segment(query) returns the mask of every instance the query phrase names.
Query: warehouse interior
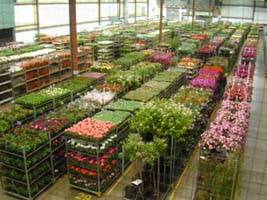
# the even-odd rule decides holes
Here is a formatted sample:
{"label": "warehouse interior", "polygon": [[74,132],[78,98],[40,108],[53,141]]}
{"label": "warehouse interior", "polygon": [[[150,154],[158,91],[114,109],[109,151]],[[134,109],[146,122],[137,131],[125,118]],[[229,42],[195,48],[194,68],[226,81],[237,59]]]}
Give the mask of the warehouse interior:
{"label": "warehouse interior", "polygon": [[267,58],[267,0],[0,0],[0,200],[152,200],[267,200]]}

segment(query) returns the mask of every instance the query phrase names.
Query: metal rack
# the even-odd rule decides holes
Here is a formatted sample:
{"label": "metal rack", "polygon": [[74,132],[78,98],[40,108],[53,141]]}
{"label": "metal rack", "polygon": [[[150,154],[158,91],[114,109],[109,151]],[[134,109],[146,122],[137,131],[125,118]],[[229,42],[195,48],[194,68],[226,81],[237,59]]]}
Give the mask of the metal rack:
{"label": "metal rack", "polygon": [[[30,152],[26,152],[24,148],[21,153],[15,152],[7,148],[9,147],[0,149],[2,160],[1,164],[2,170],[2,175],[1,180],[5,193],[10,195],[21,199],[30,200],[34,199],[51,185],[61,176],[66,173],[66,160],[64,156],[66,147],[65,148],[65,143],[64,132],[60,132],[56,133],[48,133],[48,141],[41,145],[37,148]],[[9,161],[11,156],[15,160]]]}
{"label": "metal rack", "polygon": [[[2,170],[7,172],[3,174],[2,179],[3,188],[4,192],[10,195],[23,199],[33,199],[37,196],[49,186],[52,182],[52,178],[47,175],[51,172],[51,168],[49,160],[50,155],[49,154],[49,143],[47,142],[29,153],[26,153],[25,149],[20,153],[11,151],[7,149],[1,149],[0,151],[2,155],[3,161],[1,164],[2,166]],[[13,157],[15,161],[9,163],[8,158]],[[19,176],[21,178],[15,178]],[[7,158],[7,160],[4,159]],[[42,167],[45,166],[45,168]]]}
{"label": "metal rack", "polygon": [[[120,124],[104,139],[95,142],[88,140],[83,139],[79,139],[68,134],[66,134],[67,154],[70,153],[81,156],[83,156],[86,158],[84,162],[79,162],[67,155],[67,164],[68,172],[69,176],[70,186],[77,189],[94,194],[100,197],[103,193],[116,179],[123,171],[125,167],[129,164],[128,161],[123,158],[119,159],[119,153],[123,151],[121,145],[119,142],[127,136],[129,127],[128,126],[128,121],[126,120]],[[95,148],[89,148],[84,149],[76,147],[73,143],[79,143],[83,144],[90,145]],[[80,172],[73,170],[73,166],[79,169],[84,170],[90,170],[91,175],[87,174],[83,174]],[[108,156],[108,161],[101,164],[101,158],[104,154]],[[103,144],[108,141],[110,141],[109,145],[103,148]],[[109,151],[112,147],[117,150],[115,152],[109,153]]]}
{"label": "metal rack", "polygon": [[14,98],[15,98],[24,94],[27,93],[26,80],[25,76],[25,72],[24,70],[20,70],[22,71],[12,73],[12,82],[13,94]]}
{"label": "metal rack", "polygon": [[7,68],[3,66],[0,66],[0,104],[2,104],[9,101],[13,99],[12,82],[12,80],[11,73],[7,71]]}

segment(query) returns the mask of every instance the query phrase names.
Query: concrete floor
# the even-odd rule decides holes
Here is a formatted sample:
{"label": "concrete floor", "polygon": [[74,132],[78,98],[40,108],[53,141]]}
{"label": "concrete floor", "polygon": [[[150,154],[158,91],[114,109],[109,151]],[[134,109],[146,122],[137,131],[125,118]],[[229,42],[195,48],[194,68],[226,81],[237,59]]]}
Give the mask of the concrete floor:
{"label": "concrete floor", "polygon": [[[132,177],[135,173],[135,170],[134,165],[130,165],[126,170],[123,176],[118,179],[102,196],[101,198],[86,193],[75,189],[72,189],[69,184],[67,175],[65,175],[59,179],[58,179],[56,183],[50,187],[44,192],[39,196],[35,199],[38,200],[97,200],[95,199],[102,200],[120,200],[124,197],[123,196],[124,187],[131,184]],[[13,200],[18,199],[7,195],[3,194],[1,186],[0,187],[0,200]]]}

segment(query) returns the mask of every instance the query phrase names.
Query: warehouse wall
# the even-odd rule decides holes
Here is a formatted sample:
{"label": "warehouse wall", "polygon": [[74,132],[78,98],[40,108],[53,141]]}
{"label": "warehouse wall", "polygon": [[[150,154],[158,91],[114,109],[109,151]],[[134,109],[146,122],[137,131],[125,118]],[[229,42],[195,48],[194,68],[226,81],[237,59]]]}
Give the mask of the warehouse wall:
{"label": "warehouse wall", "polygon": [[[39,18],[40,32],[49,34],[60,35],[69,33],[69,15],[68,0],[39,0]],[[35,0],[17,0],[17,4],[15,6],[16,32],[16,39],[19,41],[32,41],[34,36],[37,32],[36,27],[37,27],[36,10]],[[77,2],[76,8],[77,18],[77,27],[78,31],[87,30],[98,25],[98,0],[76,0]],[[101,0],[101,26],[123,18],[123,4],[124,0]],[[128,0],[128,12],[129,22],[135,22],[135,10],[136,12],[136,19],[141,20],[146,19],[147,11],[147,0],[136,0],[136,10],[135,7],[135,0]],[[150,16],[159,16],[156,0],[150,0],[149,11]],[[120,7],[120,13],[118,12]]]}
{"label": "warehouse wall", "polygon": [[[221,12],[214,15],[222,20],[241,21],[246,22],[246,21],[250,22],[261,23],[267,23],[267,1],[261,0],[253,1],[255,0],[222,0],[224,1],[216,0],[211,0],[211,5],[217,6],[221,5]],[[165,0],[165,5],[167,8],[167,18],[179,20],[181,17],[179,13],[179,7],[183,7],[187,6],[190,10],[192,5],[192,0]],[[195,0],[196,10],[196,15],[208,15],[209,0]],[[187,19],[187,11],[184,14],[184,19]],[[256,7],[254,10],[254,2]],[[190,11],[189,15],[193,14]]]}
{"label": "warehouse wall", "polygon": [[13,0],[0,0],[0,46],[5,43],[8,42],[13,41],[13,30],[15,26],[14,17],[14,4]]}

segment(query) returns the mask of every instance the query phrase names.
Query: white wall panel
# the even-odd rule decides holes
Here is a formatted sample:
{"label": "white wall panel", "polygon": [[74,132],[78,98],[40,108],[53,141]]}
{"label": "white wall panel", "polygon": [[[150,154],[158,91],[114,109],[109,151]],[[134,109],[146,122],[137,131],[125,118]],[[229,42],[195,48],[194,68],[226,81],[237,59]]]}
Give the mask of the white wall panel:
{"label": "white wall panel", "polygon": [[221,12],[222,19],[223,18],[233,18],[246,19],[252,19],[253,15],[253,8],[251,7],[228,6],[223,6]]}
{"label": "white wall panel", "polygon": [[254,22],[257,23],[267,23],[267,8],[257,8],[255,13],[255,17]]}
{"label": "white wall panel", "polygon": [[33,5],[16,5],[15,8],[15,22],[16,26],[27,25],[36,23],[35,22],[35,10]]}
{"label": "white wall panel", "polygon": [[65,24],[69,23],[69,11],[68,4],[54,4],[50,5],[40,5],[39,7],[40,23],[40,27],[45,26],[56,25],[61,24]]}
{"label": "white wall panel", "polygon": [[[104,17],[117,16],[117,12],[118,8],[117,4],[113,4],[101,3],[101,17]],[[98,10],[96,9],[95,11],[97,12]],[[90,12],[95,12],[93,11],[92,11]]]}
{"label": "white wall panel", "polygon": [[76,6],[76,10],[77,22],[93,21],[98,20],[98,5],[96,4],[77,4]]}
{"label": "white wall panel", "polygon": [[227,4],[238,5],[253,5],[254,4],[254,0],[223,0],[223,4],[229,5]]}

